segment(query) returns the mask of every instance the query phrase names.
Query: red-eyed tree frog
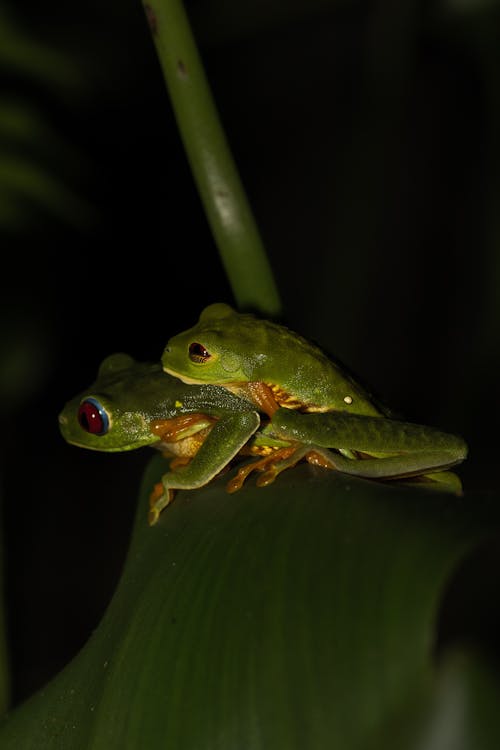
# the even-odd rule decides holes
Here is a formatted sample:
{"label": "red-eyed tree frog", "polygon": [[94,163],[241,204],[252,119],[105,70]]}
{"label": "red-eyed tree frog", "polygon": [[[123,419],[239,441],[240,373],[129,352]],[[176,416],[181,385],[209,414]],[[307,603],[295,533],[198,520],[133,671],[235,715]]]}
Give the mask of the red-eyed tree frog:
{"label": "red-eyed tree frog", "polygon": [[332,468],[350,474],[368,478],[401,478],[432,474],[432,479],[439,479],[439,472],[464,461],[468,448],[462,438],[428,427],[394,420],[349,376],[317,347],[284,326],[247,314],[238,313],[226,304],[216,303],[204,309],[196,326],[169,339],[162,357],[163,370],[188,384],[209,384],[223,386],[230,392],[251,401],[259,411],[272,419],[269,428],[274,436],[300,437],[301,441],[337,451],[329,454]]}

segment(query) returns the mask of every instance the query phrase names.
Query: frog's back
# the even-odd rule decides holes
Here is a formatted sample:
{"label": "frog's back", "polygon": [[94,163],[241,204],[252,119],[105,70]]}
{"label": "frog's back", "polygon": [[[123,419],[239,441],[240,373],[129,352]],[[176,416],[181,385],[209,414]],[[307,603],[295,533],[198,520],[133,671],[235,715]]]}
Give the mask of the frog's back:
{"label": "frog's back", "polygon": [[252,315],[240,315],[240,321],[244,347],[248,353],[245,369],[249,380],[256,380],[264,382],[272,388],[279,405],[308,412],[320,412],[334,410],[350,411],[360,414],[377,415],[381,412],[375,407],[366,391],[359,385],[317,346],[284,326],[268,320],[257,320]]}

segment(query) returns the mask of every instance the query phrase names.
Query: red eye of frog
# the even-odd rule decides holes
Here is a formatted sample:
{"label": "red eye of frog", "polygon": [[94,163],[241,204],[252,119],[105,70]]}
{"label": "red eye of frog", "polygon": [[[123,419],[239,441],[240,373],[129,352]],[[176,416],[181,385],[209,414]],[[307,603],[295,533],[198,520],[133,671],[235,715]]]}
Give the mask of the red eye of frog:
{"label": "red eye of frog", "polygon": [[208,351],[202,344],[197,342],[194,342],[189,345],[189,357],[193,362],[202,364],[207,362],[212,356]]}
{"label": "red eye of frog", "polygon": [[102,435],[106,434],[109,428],[109,417],[102,405],[94,398],[89,397],[80,404],[78,411],[78,421],[83,430],[91,434]]}

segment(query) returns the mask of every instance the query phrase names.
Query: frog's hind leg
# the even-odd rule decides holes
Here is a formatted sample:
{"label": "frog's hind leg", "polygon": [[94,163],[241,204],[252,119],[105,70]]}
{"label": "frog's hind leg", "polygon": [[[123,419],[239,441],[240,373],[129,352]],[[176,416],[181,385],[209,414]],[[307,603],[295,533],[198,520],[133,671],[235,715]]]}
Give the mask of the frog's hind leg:
{"label": "frog's hind leg", "polygon": [[[445,470],[441,471],[429,472],[406,477],[391,476],[385,477],[379,477],[383,480],[396,481],[399,485],[408,486],[418,486],[426,489],[453,494],[459,496],[463,494],[462,482],[456,473]],[[315,446],[314,450],[310,451],[305,457],[310,463],[325,468],[342,471],[343,468],[349,466],[344,462],[346,461],[345,454],[342,458],[328,450]],[[359,467],[363,468],[363,463],[358,463]],[[342,461],[342,468],[338,465]],[[369,460],[373,462],[374,458]]]}

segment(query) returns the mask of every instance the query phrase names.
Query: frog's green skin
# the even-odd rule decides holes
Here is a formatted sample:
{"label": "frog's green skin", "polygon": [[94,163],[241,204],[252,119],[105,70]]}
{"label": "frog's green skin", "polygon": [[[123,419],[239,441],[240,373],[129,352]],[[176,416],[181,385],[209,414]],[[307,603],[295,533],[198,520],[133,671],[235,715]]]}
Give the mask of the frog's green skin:
{"label": "frog's green skin", "polygon": [[[148,445],[193,458],[188,465],[165,474],[162,478],[163,492],[153,503],[149,523],[155,523],[162,509],[173,498],[173,490],[198,488],[207,483],[223,469],[248,441],[259,426],[260,418],[253,405],[221,388],[209,386],[187,386],[164,373],[159,364],[138,363],[126,354],[114,354],[105,359],[99,369],[96,382],[84,392],[67,403],[59,416],[60,430],[66,441],[81,447],[102,451],[125,451]],[[200,413],[218,420],[213,422],[201,420],[181,435],[178,443],[162,443],[161,438],[151,431],[151,421],[174,419],[181,416]],[[82,427],[78,419],[79,405],[94,398],[110,421],[105,434],[92,434]],[[193,447],[188,444],[202,429],[209,433]]]}
{"label": "frog's green skin", "polygon": [[[392,478],[421,475],[445,469],[463,461],[467,454],[467,446],[461,438],[427,427],[388,419],[379,407],[374,404],[370,396],[317,348],[298,335],[275,323],[237,312],[225,304],[218,303],[205,308],[194,327],[170,339],[162,356],[162,364],[165,371],[190,384],[208,383],[225,386],[228,390],[251,399],[262,410],[272,416],[270,429],[274,435],[300,436],[302,442],[337,449],[341,455],[335,455],[335,468],[346,473],[373,478]],[[363,460],[354,460],[361,452]]]}
{"label": "frog's green skin", "polygon": [[[277,404],[310,412],[342,411],[378,417],[382,413],[362,387],[357,384],[318,348],[297,334],[278,324],[246,314],[239,314],[226,304],[216,303],[208,307],[202,312],[198,323],[192,328],[170,339],[163,354],[162,361],[164,370],[187,383],[209,383],[225,386],[248,397],[246,383],[266,383],[273,391]],[[192,343],[201,345],[211,356],[205,361],[200,361],[198,356],[190,354],[189,348]]]}

